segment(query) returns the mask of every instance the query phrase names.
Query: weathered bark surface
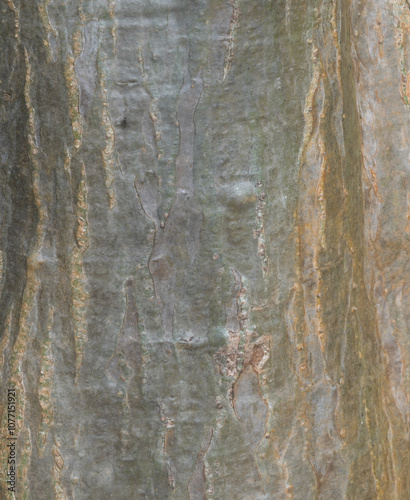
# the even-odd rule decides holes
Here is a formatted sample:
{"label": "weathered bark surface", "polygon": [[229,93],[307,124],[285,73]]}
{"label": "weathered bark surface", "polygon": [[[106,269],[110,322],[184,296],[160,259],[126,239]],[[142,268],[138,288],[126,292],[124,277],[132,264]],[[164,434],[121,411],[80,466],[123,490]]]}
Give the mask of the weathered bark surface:
{"label": "weathered bark surface", "polygon": [[[409,286],[410,182],[410,63],[409,59],[410,7],[406,0],[197,0],[1,0],[0,5],[0,129],[1,397],[0,498],[55,499],[325,499],[404,499],[410,496],[409,392],[410,388]],[[7,389],[15,387],[17,396],[17,495],[7,491]]]}

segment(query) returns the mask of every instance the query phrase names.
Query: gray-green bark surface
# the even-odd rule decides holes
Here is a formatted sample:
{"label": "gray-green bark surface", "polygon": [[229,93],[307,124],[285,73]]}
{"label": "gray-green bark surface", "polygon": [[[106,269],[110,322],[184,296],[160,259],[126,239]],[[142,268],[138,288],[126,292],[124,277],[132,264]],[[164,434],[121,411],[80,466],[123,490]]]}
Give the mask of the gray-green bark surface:
{"label": "gray-green bark surface", "polygon": [[[262,499],[404,499],[410,496],[409,392],[410,388],[409,287],[410,181],[410,81],[407,51],[410,28],[410,7],[405,0],[196,0],[0,0],[0,259],[1,269],[0,324],[1,401],[0,498],[44,500],[129,499],[245,500]],[[7,489],[7,392],[15,387],[17,398],[17,483],[15,497]]]}

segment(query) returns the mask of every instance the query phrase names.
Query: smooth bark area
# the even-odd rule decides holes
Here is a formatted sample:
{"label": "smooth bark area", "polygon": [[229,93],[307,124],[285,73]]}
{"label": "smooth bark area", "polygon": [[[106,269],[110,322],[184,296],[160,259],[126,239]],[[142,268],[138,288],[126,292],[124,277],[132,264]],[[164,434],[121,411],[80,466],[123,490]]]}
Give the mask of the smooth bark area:
{"label": "smooth bark area", "polygon": [[[0,0],[0,340],[1,396],[0,498],[41,500],[170,499],[203,500],[299,499],[402,500],[410,497],[410,445],[409,441],[410,341],[409,331],[410,139],[410,6],[406,0]],[[8,389],[15,389],[16,493],[8,490],[10,419]]]}

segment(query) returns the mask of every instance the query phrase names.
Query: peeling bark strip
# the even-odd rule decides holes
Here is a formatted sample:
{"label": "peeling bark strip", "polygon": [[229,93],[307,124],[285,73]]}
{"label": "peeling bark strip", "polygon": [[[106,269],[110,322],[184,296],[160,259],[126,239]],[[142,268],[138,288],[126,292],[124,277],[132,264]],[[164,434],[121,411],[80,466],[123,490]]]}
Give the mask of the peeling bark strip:
{"label": "peeling bark strip", "polygon": [[270,0],[134,1],[0,0],[0,386],[0,498],[44,500],[130,499],[209,500],[409,499],[410,492],[410,290],[409,283],[410,221],[410,113],[410,9],[407,0]]}

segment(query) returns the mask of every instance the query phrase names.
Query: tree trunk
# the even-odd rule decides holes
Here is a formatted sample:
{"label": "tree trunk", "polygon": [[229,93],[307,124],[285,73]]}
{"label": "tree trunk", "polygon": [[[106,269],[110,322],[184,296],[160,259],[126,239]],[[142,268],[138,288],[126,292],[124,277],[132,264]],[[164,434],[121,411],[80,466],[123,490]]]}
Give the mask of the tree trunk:
{"label": "tree trunk", "polygon": [[[406,499],[410,494],[409,392],[410,388],[409,286],[410,182],[410,63],[407,52],[410,29],[410,7],[406,0],[92,0],[1,0],[0,82],[1,150],[0,205],[0,330],[1,398],[0,497],[7,499],[136,499],[243,500],[258,499]],[[15,486],[10,476],[16,451]]]}

